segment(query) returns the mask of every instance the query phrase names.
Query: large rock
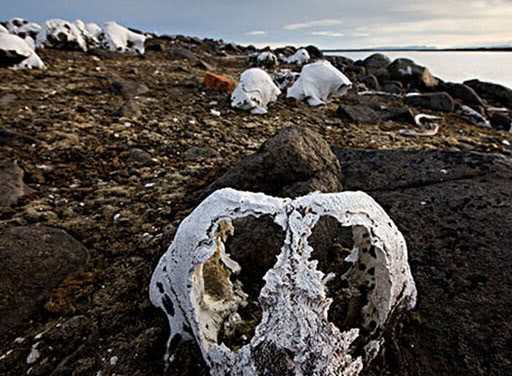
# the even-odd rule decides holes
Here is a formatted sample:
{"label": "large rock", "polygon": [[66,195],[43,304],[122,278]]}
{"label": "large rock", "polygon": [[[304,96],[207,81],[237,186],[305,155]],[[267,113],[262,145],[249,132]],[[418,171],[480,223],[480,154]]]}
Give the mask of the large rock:
{"label": "large rock", "polygon": [[0,270],[0,313],[2,318],[0,322],[0,333],[4,332],[25,320],[36,311],[43,304],[49,293],[67,275],[82,268],[88,261],[88,251],[83,245],[63,230],[42,226],[23,226],[5,229],[0,232],[0,256],[2,263]]}
{"label": "large rock", "polygon": [[340,104],[337,110],[337,115],[343,119],[351,123],[360,124],[374,124],[378,123],[379,119],[379,114],[367,105],[356,105]]}
{"label": "large rock", "polygon": [[409,106],[418,107],[435,111],[439,111],[452,112],[454,109],[454,102],[452,97],[448,93],[442,92],[437,93],[417,94],[416,93],[407,95],[404,100],[404,103]]}
{"label": "large rock", "polygon": [[427,68],[415,64],[412,60],[404,58],[397,58],[387,68],[388,71],[392,80],[396,80],[411,88],[426,89],[431,89],[437,86],[439,82],[431,73]]}
{"label": "large rock", "polygon": [[364,59],[363,64],[366,68],[369,74],[370,73],[374,73],[379,70],[387,68],[388,65],[391,64],[391,60],[386,56],[380,53],[375,53]]}
{"label": "large rock", "polygon": [[32,192],[32,189],[25,185],[23,181],[24,171],[14,163],[10,162],[0,163],[0,208],[9,206],[13,204],[21,197]]}
{"label": "large rock", "polygon": [[333,148],[343,167],[343,185],[348,190],[363,190],[375,198],[389,214],[406,238],[413,275],[418,288],[418,305],[415,313],[411,315],[392,349],[388,348],[387,353],[368,375],[381,375],[390,372],[396,375],[509,375],[512,364],[512,323],[509,319],[512,315],[512,253],[512,239],[508,236],[512,219],[512,205],[509,188],[512,177],[512,160],[498,155],[442,151],[377,151]]}
{"label": "large rock", "polygon": [[488,82],[479,81],[478,79],[472,79],[464,82],[464,84],[470,87],[476,91],[479,95],[485,99],[498,102],[500,104],[507,107],[512,108],[512,90],[508,88],[501,85]]}
{"label": "large rock", "polygon": [[478,111],[482,108],[485,108],[485,104],[478,94],[470,87],[466,85],[458,83],[445,82],[440,85],[439,89],[446,92],[451,95],[454,99],[458,99],[462,101],[466,105]]}
{"label": "large rock", "polygon": [[339,181],[340,173],[340,166],[326,141],[318,134],[308,129],[290,128],[284,128],[263,144],[257,153],[247,157],[206,189],[203,197],[216,190],[225,187],[229,187],[241,190],[256,192],[263,192],[270,195],[282,197],[297,197],[313,191],[330,192],[340,191],[342,187]]}

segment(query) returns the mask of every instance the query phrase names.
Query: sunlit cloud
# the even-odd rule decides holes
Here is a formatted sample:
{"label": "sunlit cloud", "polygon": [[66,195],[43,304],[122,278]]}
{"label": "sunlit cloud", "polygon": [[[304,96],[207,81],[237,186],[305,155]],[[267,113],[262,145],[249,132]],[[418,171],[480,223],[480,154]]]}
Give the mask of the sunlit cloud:
{"label": "sunlit cloud", "polygon": [[336,37],[342,37],[346,35],[344,33],[328,31],[314,31],[310,33],[313,35],[321,36]]}
{"label": "sunlit cloud", "polygon": [[330,19],[321,19],[323,20],[319,20],[302,23],[297,23],[285,25],[283,28],[286,30],[296,30],[316,27],[331,26],[339,25],[343,23],[344,22],[340,20]]}
{"label": "sunlit cloud", "polygon": [[247,35],[254,36],[258,36],[265,35],[265,31],[259,30],[255,31],[247,32]]}

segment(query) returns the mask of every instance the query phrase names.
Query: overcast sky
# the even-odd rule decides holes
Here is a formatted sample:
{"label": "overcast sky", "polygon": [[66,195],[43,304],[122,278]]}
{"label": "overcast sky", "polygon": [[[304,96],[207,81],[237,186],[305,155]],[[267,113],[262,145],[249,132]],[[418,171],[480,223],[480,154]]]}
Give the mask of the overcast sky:
{"label": "overcast sky", "polygon": [[10,0],[0,0],[2,17],[7,20],[13,17],[20,17],[42,24],[46,19],[57,18],[73,21],[78,18],[86,22],[95,22],[102,26],[104,22],[113,20],[126,26],[161,33],[208,37],[245,44],[253,44],[261,47],[267,45],[273,46],[291,44],[299,45],[314,44],[322,48],[353,48],[420,45],[441,47],[507,44],[512,44],[512,0],[317,0],[189,0],[182,2],[170,0]]}

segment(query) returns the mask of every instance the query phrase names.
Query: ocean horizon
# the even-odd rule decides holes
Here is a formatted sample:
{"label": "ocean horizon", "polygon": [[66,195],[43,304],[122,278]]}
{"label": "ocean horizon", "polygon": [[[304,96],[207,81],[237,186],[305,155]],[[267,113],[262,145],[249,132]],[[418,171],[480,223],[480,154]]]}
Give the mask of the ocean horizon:
{"label": "ocean horizon", "polygon": [[386,51],[388,50],[373,51],[369,50],[367,51],[345,52],[335,52],[327,51],[324,55],[331,56],[344,56],[354,60],[363,60],[367,57],[375,53],[381,53],[393,60],[397,58],[409,58],[419,65],[427,67],[434,76],[448,82],[456,82],[461,83],[467,80],[474,79],[499,84],[512,89],[512,70],[508,69],[512,64],[512,53],[500,51],[456,51],[416,50]]}

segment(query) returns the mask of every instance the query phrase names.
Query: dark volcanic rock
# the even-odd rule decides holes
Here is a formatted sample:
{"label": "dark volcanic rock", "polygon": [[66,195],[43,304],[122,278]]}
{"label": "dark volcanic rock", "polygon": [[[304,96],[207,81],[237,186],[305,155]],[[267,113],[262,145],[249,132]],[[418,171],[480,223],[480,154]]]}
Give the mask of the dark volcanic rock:
{"label": "dark volcanic rock", "polygon": [[456,83],[445,82],[441,83],[439,89],[446,92],[451,95],[455,99],[460,99],[464,104],[469,106],[478,111],[480,111],[480,108],[485,108],[485,104],[475,91],[470,87],[464,84]]}
{"label": "dark volcanic rock", "polygon": [[312,45],[309,45],[304,48],[308,51],[309,56],[310,55],[311,60],[319,59],[323,58],[324,55],[323,54],[317,47]]}
{"label": "dark volcanic rock", "polygon": [[24,171],[15,164],[10,162],[0,163],[0,208],[9,206],[16,202],[21,197],[32,192],[32,189],[25,185],[23,181]]}
{"label": "dark volcanic rock", "polygon": [[509,114],[499,113],[494,113],[490,119],[491,126],[494,128],[498,130],[502,130],[509,131],[512,127],[512,120]]}
{"label": "dark volcanic rock", "polygon": [[369,75],[364,75],[359,78],[359,81],[363,83],[369,90],[380,90],[380,87],[379,82],[376,76],[372,74],[367,74]]}
{"label": "dark volcanic rock", "polygon": [[382,120],[389,121],[393,121],[406,123],[415,124],[414,115],[410,109],[406,108],[389,108],[382,111],[380,116]]}
{"label": "dark volcanic rock", "polygon": [[479,95],[485,99],[496,101],[502,105],[507,107],[512,108],[512,90],[508,88],[501,85],[488,82],[479,81],[478,79],[474,79],[463,82],[464,84],[470,87],[476,91]]}
{"label": "dark volcanic rock", "polygon": [[404,103],[409,106],[418,107],[431,110],[438,111],[452,112],[454,109],[454,102],[452,98],[448,93],[442,92],[437,93],[415,94],[407,95],[404,100]]}
{"label": "dark volcanic rock", "polygon": [[340,117],[352,123],[359,124],[376,124],[379,120],[379,114],[368,106],[364,105],[353,105],[341,104],[338,108],[336,113]]}
{"label": "dark volcanic rock", "polygon": [[404,58],[397,58],[387,68],[388,71],[392,80],[396,80],[411,88],[426,89],[431,89],[438,85],[438,81],[430,72],[427,68],[415,64],[412,60]]}
{"label": "dark volcanic rock", "polygon": [[314,191],[331,192],[340,191],[342,187],[339,183],[340,169],[339,164],[326,141],[317,133],[307,129],[289,128],[284,128],[263,144],[257,153],[247,157],[206,189],[204,196],[220,188],[229,187],[247,191],[260,192],[276,196],[289,197],[297,197]]}
{"label": "dark volcanic rock", "polygon": [[386,56],[380,53],[375,53],[366,58],[363,62],[363,64],[366,68],[369,73],[374,73],[374,72],[384,68],[385,69],[390,63],[391,65],[391,60]]}
{"label": "dark volcanic rock", "polygon": [[512,218],[512,204],[509,186],[512,178],[512,160],[498,155],[442,151],[379,151],[333,148],[343,167],[343,184],[346,190],[365,190],[380,203],[401,230],[408,244],[409,260],[418,290],[418,304],[398,338],[386,340],[396,345],[387,348],[383,363],[376,361],[368,375],[381,375],[391,371],[397,375],[508,375],[512,365],[512,322],[507,318],[512,317],[512,275],[510,271],[512,267],[512,239],[507,236]]}
{"label": "dark volcanic rock", "polygon": [[6,129],[0,128],[0,146],[8,145],[9,146],[19,145],[26,144],[39,144],[40,141],[30,136],[16,132]]}
{"label": "dark volcanic rock", "polygon": [[396,94],[401,94],[403,90],[403,84],[399,81],[385,81],[381,86],[381,90],[391,93]]}
{"label": "dark volcanic rock", "polygon": [[49,292],[53,288],[67,275],[82,268],[88,261],[88,251],[84,246],[63,230],[42,226],[27,226],[5,229],[0,232],[0,257],[2,261],[2,268],[0,268],[0,309],[2,320],[0,320],[0,334],[20,323],[34,313],[47,297]]}
{"label": "dark volcanic rock", "polygon": [[106,49],[100,48],[91,48],[86,52],[90,55],[95,56],[101,59],[106,60],[114,60],[121,59],[123,58],[123,54],[115,51],[111,51]]}

